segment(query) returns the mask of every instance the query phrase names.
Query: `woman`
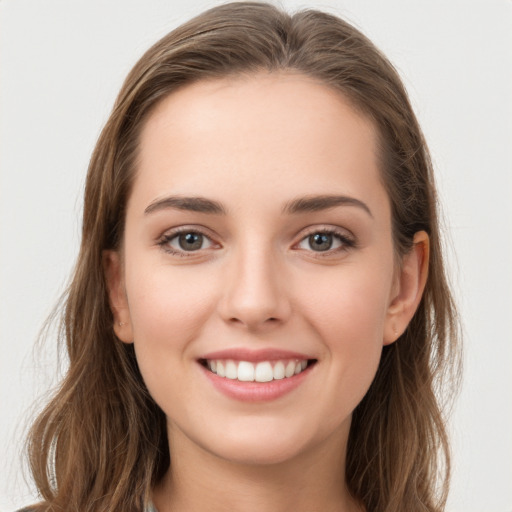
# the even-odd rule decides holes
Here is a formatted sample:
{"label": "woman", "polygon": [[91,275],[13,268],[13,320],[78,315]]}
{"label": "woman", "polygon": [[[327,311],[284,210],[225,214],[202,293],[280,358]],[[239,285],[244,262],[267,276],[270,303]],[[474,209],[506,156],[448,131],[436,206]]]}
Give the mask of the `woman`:
{"label": "woman", "polygon": [[37,510],[243,510],[442,511],[449,477],[449,452],[443,417],[434,391],[445,379],[457,353],[455,312],[442,265],[434,183],[427,149],[403,86],[391,65],[362,34],[338,18],[311,10],[290,16],[264,3],[233,3],[212,9],[177,29],[148,50],[128,76],[95,149],[87,175],[81,250],[67,298],[64,324],[70,367],[60,389],[31,430],[30,444],[32,470],[43,499]]}

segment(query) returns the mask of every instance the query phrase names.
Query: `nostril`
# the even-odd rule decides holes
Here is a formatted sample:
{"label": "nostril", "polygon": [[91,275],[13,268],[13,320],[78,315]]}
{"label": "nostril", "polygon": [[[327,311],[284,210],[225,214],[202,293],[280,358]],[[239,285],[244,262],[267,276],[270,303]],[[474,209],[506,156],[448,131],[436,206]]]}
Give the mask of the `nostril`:
{"label": "nostril", "polygon": [[[242,324],[251,323],[250,321],[245,321],[239,318],[235,317],[232,317],[228,320],[232,323],[238,323]],[[270,317],[263,321],[262,324],[269,323],[277,323],[280,321],[279,318],[275,317]]]}

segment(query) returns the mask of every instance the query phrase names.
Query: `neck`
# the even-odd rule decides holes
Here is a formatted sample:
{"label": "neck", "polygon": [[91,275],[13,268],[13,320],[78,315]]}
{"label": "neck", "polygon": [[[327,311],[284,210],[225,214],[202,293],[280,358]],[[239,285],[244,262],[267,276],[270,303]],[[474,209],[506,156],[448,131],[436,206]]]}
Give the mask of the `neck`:
{"label": "neck", "polygon": [[255,464],[235,462],[224,459],[199,447],[180,433],[173,432],[170,443],[172,447],[171,468],[154,491],[154,503],[159,512],[197,512],[201,511],[220,512],[239,510],[246,512],[278,512],[282,511],[307,512],[318,510],[325,512],[361,512],[361,508],[348,492],[345,483],[345,463],[346,439],[328,439],[320,446],[313,447],[290,460],[269,464]]}

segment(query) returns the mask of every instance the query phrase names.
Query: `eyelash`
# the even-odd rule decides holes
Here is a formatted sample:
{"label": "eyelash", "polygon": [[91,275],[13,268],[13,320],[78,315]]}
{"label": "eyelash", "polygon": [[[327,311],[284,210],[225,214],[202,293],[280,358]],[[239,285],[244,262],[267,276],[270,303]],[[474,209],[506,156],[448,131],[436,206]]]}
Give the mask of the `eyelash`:
{"label": "eyelash", "polygon": [[312,249],[308,251],[312,253],[319,258],[332,256],[349,250],[356,247],[356,242],[354,238],[350,236],[344,231],[338,230],[334,228],[317,228],[307,232],[295,246],[300,244],[311,236],[319,234],[320,235],[329,235],[337,239],[341,242],[341,246],[337,248],[331,249],[324,251],[313,251]]}
{"label": "eyelash", "polygon": [[180,227],[175,229],[169,233],[165,233],[156,244],[165,252],[174,256],[183,257],[193,257],[195,253],[198,253],[199,251],[194,251],[176,250],[170,246],[170,242],[181,234],[196,234],[200,235],[209,240],[212,245],[215,245],[210,236],[209,236],[199,229],[195,228]]}
{"label": "eyelash", "polygon": [[[324,251],[317,251],[311,250],[307,251],[315,254],[315,257],[328,257],[341,252],[345,252],[356,247],[356,241],[345,233],[333,228],[318,228],[310,231],[303,236],[298,243],[293,246],[295,247],[303,242],[313,235],[329,235],[337,239],[341,242],[341,246],[337,248]],[[169,243],[181,234],[195,234],[200,235],[207,239],[212,245],[216,245],[209,236],[200,229],[194,228],[181,227],[173,230],[172,232],[164,234],[157,243],[162,250],[171,255],[181,257],[192,257],[201,251],[201,249],[196,251],[174,250]]]}

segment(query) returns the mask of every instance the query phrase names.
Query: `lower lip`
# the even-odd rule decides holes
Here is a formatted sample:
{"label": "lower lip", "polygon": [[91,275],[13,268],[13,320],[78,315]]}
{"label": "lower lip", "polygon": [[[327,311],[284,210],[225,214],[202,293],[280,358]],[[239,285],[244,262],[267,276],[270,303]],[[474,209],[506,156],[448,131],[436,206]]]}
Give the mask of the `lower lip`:
{"label": "lower lip", "polygon": [[289,393],[298,387],[307,378],[311,371],[313,365],[309,366],[300,373],[291,377],[271,381],[262,383],[258,382],[244,382],[219,376],[206,368],[200,364],[200,366],[206,376],[218,391],[229,397],[240,401],[251,402],[258,402],[275,400]]}

